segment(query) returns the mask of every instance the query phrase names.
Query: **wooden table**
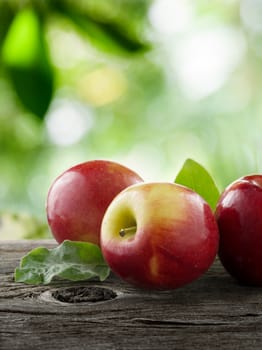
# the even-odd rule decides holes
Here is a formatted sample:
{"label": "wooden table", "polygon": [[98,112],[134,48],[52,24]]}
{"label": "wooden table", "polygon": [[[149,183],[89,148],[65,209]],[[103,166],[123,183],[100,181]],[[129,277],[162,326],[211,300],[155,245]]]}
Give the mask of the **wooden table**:
{"label": "wooden table", "polygon": [[0,250],[0,349],[16,350],[96,349],[130,349],[134,350],[145,349],[155,350],[168,349],[212,349],[262,349],[262,289],[240,286],[226,273],[217,260],[211,268],[204,276],[189,285],[173,291],[155,292],[145,291],[134,288],[112,276],[103,283],[97,282],[73,283],[57,281],[48,286],[36,286],[14,283],[13,272],[21,257],[35,246],[54,247],[54,241],[23,241],[1,241]]}

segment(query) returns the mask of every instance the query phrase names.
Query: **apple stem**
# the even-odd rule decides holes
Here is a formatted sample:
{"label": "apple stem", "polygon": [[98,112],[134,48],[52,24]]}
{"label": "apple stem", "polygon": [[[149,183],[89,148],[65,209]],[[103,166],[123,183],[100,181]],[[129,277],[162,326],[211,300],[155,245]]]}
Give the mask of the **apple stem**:
{"label": "apple stem", "polygon": [[123,237],[127,234],[133,234],[135,233],[137,228],[136,226],[132,226],[132,227],[123,228],[119,231],[119,235],[122,237]]}

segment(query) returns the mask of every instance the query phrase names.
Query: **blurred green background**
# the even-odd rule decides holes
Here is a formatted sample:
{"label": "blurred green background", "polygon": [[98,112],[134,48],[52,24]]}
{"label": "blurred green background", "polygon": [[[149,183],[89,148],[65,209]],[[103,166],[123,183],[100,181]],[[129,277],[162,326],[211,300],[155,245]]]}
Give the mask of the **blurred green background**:
{"label": "blurred green background", "polygon": [[109,159],[120,162],[136,171],[147,181],[172,181],[186,158],[190,157],[204,165],[213,176],[221,190],[233,180],[248,173],[262,172],[262,2],[258,0],[196,0],[88,0],[84,1],[62,0],[0,0],[0,208],[1,214],[0,239],[29,238],[41,238],[49,236],[45,215],[45,200],[49,186],[60,173],[75,164],[92,159]]}

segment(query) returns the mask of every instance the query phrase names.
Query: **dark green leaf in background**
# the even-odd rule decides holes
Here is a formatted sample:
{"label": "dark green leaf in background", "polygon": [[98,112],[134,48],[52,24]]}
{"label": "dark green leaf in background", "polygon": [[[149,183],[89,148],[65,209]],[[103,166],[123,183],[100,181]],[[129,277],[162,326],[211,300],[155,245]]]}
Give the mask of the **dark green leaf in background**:
{"label": "dark green leaf in background", "polygon": [[[139,21],[134,14],[142,11],[147,12],[150,2],[137,0],[127,1],[124,3],[117,1],[114,9],[114,0],[110,5],[112,9],[112,15],[105,11],[108,7],[105,2],[86,2],[84,5],[79,3],[66,0],[56,0],[49,4],[57,12],[70,20],[85,34],[92,45],[97,48],[103,51],[111,54],[120,55],[130,54],[143,52],[148,50],[150,46],[143,36],[142,30],[137,34],[137,26]],[[129,11],[128,21],[124,21],[127,14],[126,11]],[[139,29],[142,29],[143,24],[141,24]],[[141,17],[145,18],[144,13]],[[137,2],[137,8],[135,5]]]}
{"label": "dark green leaf in background", "polygon": [[3,44],[2,53],[3,62],[16,93],[24,107],[37,116],[43,118],[49,106],[53,92],[53,76],[51,67],[48,56],[44,38],[44,31],[42,23],[33,10],[29,9],[25,9],[17,13],[10,27]]}
{"label": "dark green leaf in background", "polygon": [[115,25],[111,23],[99,23],[99,22],[87,17],[88,16],[83,17],[72,13],[67,13],[68,17],[80,28],[85,31],[92,45],[93,45],[101,50],[109,52],[116,54],[122,54],[142,52],[149,49],[149,45],[141,42],[125,35],[124,31],[123,31]]}
{"label": "dark green leaf in background", "polygon": [[176,183],[189,187],[200,195],[208,202],[212,209],[214,209],[217,203],[219,196],[219,191],[213,179],[206,169],[201,165],[195,161],[191,159],[187,159],[184,163],[180,171],[176,177],[175,182]]}
{"label": "dark green leaf in background", "polygon": [[39,247],[34,249],[21,259],[20,266],[15,269],[15,281],[30,284],[47,284],[51,282],[54,277],[58,277],[72,281],[79,281],[86,280],[97,277],[102,281],[108,277],[110,271],[103,258],[100,248],[93,244],[85,242],[76,242],[66,240],[56,248],[50,249]]}

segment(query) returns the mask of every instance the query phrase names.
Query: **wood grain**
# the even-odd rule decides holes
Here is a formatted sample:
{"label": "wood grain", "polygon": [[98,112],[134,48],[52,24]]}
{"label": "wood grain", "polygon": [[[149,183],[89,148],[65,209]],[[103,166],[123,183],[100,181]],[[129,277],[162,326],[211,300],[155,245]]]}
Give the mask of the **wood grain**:
{"label": "wood grain", "polygon": [[[17,283],[13,281],[13,272],[21,257],[34,247],[39,246],[52,247],[56,245],[53,241],[22,241],[2,241],[0,247],[0,349],[17,350],[43,349],[47,350],[62,349],[88,349],[92,350],[109,349],[140,350],[183,349],[262,349],[262,288],[244,287],[235,282],[224,270],[217,260],[208,272],[198,280],[182,288],[172,291],[155,292],[136,289],[112,275],[103,283],[96,281],[80,283],[74,283],[57,280],[48,286],[34,286]],[[101,288],[106,289],[106,295],[112,291],[115,297],[111,299],[96,301],[87,295],[89,291],[85,293],[86,297],[84,302],[62,302],[57,299],[58,294],[64,296],[73,291],[77,294],[83,291],[87,287],[95,293],[105,293]]]}

